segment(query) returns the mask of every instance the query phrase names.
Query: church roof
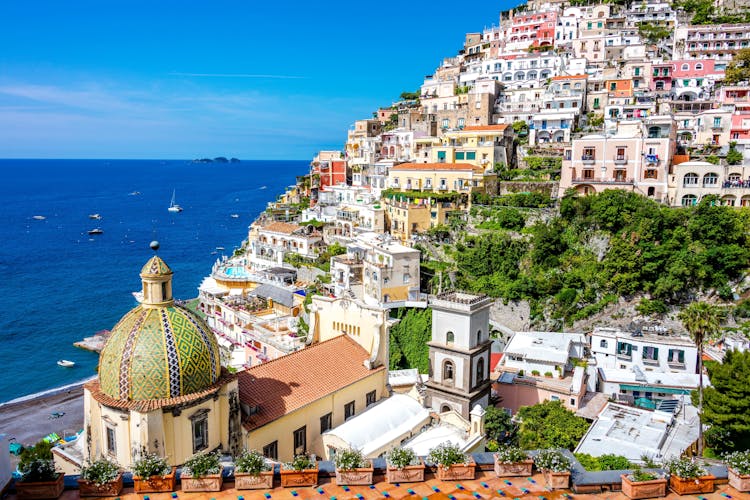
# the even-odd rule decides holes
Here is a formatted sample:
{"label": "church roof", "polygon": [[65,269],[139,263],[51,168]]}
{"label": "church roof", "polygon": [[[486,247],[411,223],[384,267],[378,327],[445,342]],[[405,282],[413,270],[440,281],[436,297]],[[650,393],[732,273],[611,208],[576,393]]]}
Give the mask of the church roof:
{"label": "church roof", "polygon": [[154,255],[143,267],[140,272],[141,276],[156,276],[171,275],[172,271],[166,263],[158,256]]}
{"label": "church roof", "polygon": [[370,370],[364,366],[364,362],[370,358],[370,354],[347,335],[342,335],[238,373],[238,382],[241,402],[258,408],[257,412],[245,418],[243,424],[246,430],[256,429],[373,374],[385,371],[384,365]]}
{"label": "church roof", "polygon": [[140,400],[167,399],[202,391],[216,383],[221,373],[219,347],[214,334],[200,317],[186,308],[175,305],[156,307],[146,307],[139,305],[127,313],[115,326],[101,353],[99,363],[99,378],[102,392],[110,397],[121,400]]}

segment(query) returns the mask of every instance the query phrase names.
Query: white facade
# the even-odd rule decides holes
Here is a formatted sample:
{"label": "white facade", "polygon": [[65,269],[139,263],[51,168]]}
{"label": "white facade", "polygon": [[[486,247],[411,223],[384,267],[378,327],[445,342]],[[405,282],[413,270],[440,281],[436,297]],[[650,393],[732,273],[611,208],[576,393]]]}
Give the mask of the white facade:
{"label": "white facade", "polygon": [[541,375],[550,374],[555,378],[563,378],[565,372],[571,368],[571,359],[576,358],[580,359],[584,358],[584,350],[587,343],[584,335],[579,333],[543,332],[516,332],[505,348],[505,353],[501,362],[505,367],[523,371],[525,375]]}
{"label": "white facade", "polygon": [[688,337],[669,335],[660,335],[649,332],[643,332],[638,335],[611,328],[595,328],[591,336],[591,353],[594,357],[599,367],[606,368],[631,369],[634,365],[645,371],[659,371],[667,373],[697,373],[697,349],[695,345]]}

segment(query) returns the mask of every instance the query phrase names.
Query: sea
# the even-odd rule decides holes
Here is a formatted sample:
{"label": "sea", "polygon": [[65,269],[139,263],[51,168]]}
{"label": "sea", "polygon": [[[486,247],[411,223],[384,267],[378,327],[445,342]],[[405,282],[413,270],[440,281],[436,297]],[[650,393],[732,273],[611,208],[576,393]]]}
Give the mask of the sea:
{"label": "sea", "polygon": [[[74,347],[73,343],[104,329],[111,329],[122,315],[137,304],[131,292],[141,290],[140,269],[154,253],[148,245],[155,239],[160,243],[159,254],[173,270],[174,298],[185,299],[197,297],[197,288],[220,255],[228,255],[247,238],[248,226],[271,202],[308,169],[309,161],[242,161],[238,163],[194,163],[189,161],[131,160],[0,160],[2,179],[0,199],[0,403],[51,390],[95,376],[99,355]],[[167,210],[173,193],[183,212],[173,214]],[[56,365],[61,358],[76,362],[74,367],[67,368]],[[103,234],[89,235],[88,231],[99,227]],[[101,214],[101,220],[90,219],[92,214]]]}

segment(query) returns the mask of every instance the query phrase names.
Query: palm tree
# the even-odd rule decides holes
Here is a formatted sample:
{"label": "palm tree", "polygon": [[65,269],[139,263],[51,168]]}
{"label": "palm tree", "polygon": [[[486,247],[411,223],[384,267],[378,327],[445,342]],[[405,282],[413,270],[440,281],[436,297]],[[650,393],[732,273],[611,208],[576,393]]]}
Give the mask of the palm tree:
{"label": "palm tree", "polygon": [[698,362],[699,384],[698,390],[699,398],[698,410],[699,420],[698,454],[701,458],[703,454],[703,429],[701,420],[703,409],[703,350],[705,342],[717,335],[720,329],[720,325],[727,311],[724,308],[704,302],[693,302],[679,313],[678,317],[696,345],[698,349]]}

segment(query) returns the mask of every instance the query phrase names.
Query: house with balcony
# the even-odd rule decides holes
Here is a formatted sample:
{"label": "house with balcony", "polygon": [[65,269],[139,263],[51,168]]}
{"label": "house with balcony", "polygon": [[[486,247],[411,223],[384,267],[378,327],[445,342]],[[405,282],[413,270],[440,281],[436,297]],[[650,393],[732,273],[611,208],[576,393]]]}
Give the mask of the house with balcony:
{"label": "house with balcony", "polygon": [[410,241],[414,236],[425,232],[431,228],[448,223],[449,218],[453,216],[463,217],[468,204],[468,196],[453,192],[450,198],[440,197],[433,197],[426,193],[424,198],[416,198],[400,196],[395,192],[384,199],[386,218],[386,227],[390,235],[394,238],[404,242]]}
{"label": "house with balcony", "polygon": [[509,164],[510,156],[513,151],[513,129],[504,123],[495,125],[477,126],[468,126],[455,130],[445,131],[441,139],[441,146],[432,148],[432,161],[436,163],[451,163],[464,162],[487,169],[493,167],[497,163]]}
{"label": "house with balcony", "polygon": [[614,328],[596,327],[592,333],[590,351],[598,368],[610,369],[629,370],[635,367],[645,372],[692,374],[697,374],[697,348],[692,340],[686,336],[673,334],[663,328],[656,326],[646,326],[637,331],[629,332]]}
{"label": "house with balcony", "polygon": [[381,160],[402,161],[410,161],[412,158],[414,131],[399,128],[381,134]]}
{"label": "house with balcony", "polygon": [[554,10],[547,11],[527,12],[520,12],[513,16],[510,21],[510,27],[506,34],[506,40],[505,49],[508,51],[525,50],[531,47],[551,46],[554,44],[558,13]]}
{"label": "house with balcony", "polygon": [[711,163],[699,161],[688,161],[673,166],[673,170],[670,176],[669,197],[671,206],[693,206],[699,203],[705,196],[712,195],[718,196],[723,205],[749,207],[750,203],[750,165],[715,165]]}
{"label": "house with balcony", "polygon": [[571,132],[575,125],[576,118],[578,114],[578,110],[570,109],[542,109],[532,117],[529,127],[529,145],[552,143],[569,143],[571,139]]}
{"label": "house with balcony", "polygon": [[420,292],[420,251],[403,245],[387,235],[372,233],[368,233],[360,236],[357,241],[366,248],[363,261],[363,298],[365,303],[371,305],[379,305],[383,307],[403,307],[406,301],[415,302],[422,300]]}
{"label": "house with balcony", "polygon": [[[425,197],[429,197],[429,193],[440,193],[453,192],[467,194],[474,192],[495,193],[497,186],[497,177],[493,170],[493,164],[485,166],[462,162],[449,162],[448,153],[456,154],[455,148],[447,148],[441,152],[436,152],[437,162],[433,163],[405,163],[394,166],[388,172],[388,187],[393,190],[402,191],[417,191],[425,193]],[[470,148],[466,148],[463,153],[467,157],[470,152]],[[477,161],[475,151],[469,159]]]}
{"label": "house with balcony", "polygon": [[677,27],[674,34],[675,42],[675,59],[679,59],[715,61],[717,69],[724,70],[733,57],[740,49],[750,47],[750,24],[692,25],[682,25]]}
{"label": "house with balcony", "polygon": [[248,262],[253,269],[262,269],[270,267],[284,267],[284,256],[288,254],[296,254],[302,257],[313,259],[317,257],[319,253],[325,246],[321,233],[309,226],[301,226],[296,224],[281,222],[275,222],[265,225],[251,224],[248,240],[249,244],[247,254]]}
{"label": "house with balcony", "polygon": [[640,120],[618,122],[617,132],[613,135],[588,135],[572,141],[571,147],[565,149],[558,196],[563,196],[565,191],[572,188],[582,194],[592,194],[601,192],[606,189],[619,189],[636,192],[659,201],[666,201],[669,165],[675,148],[675,135],[671,117],[654,116]]}

